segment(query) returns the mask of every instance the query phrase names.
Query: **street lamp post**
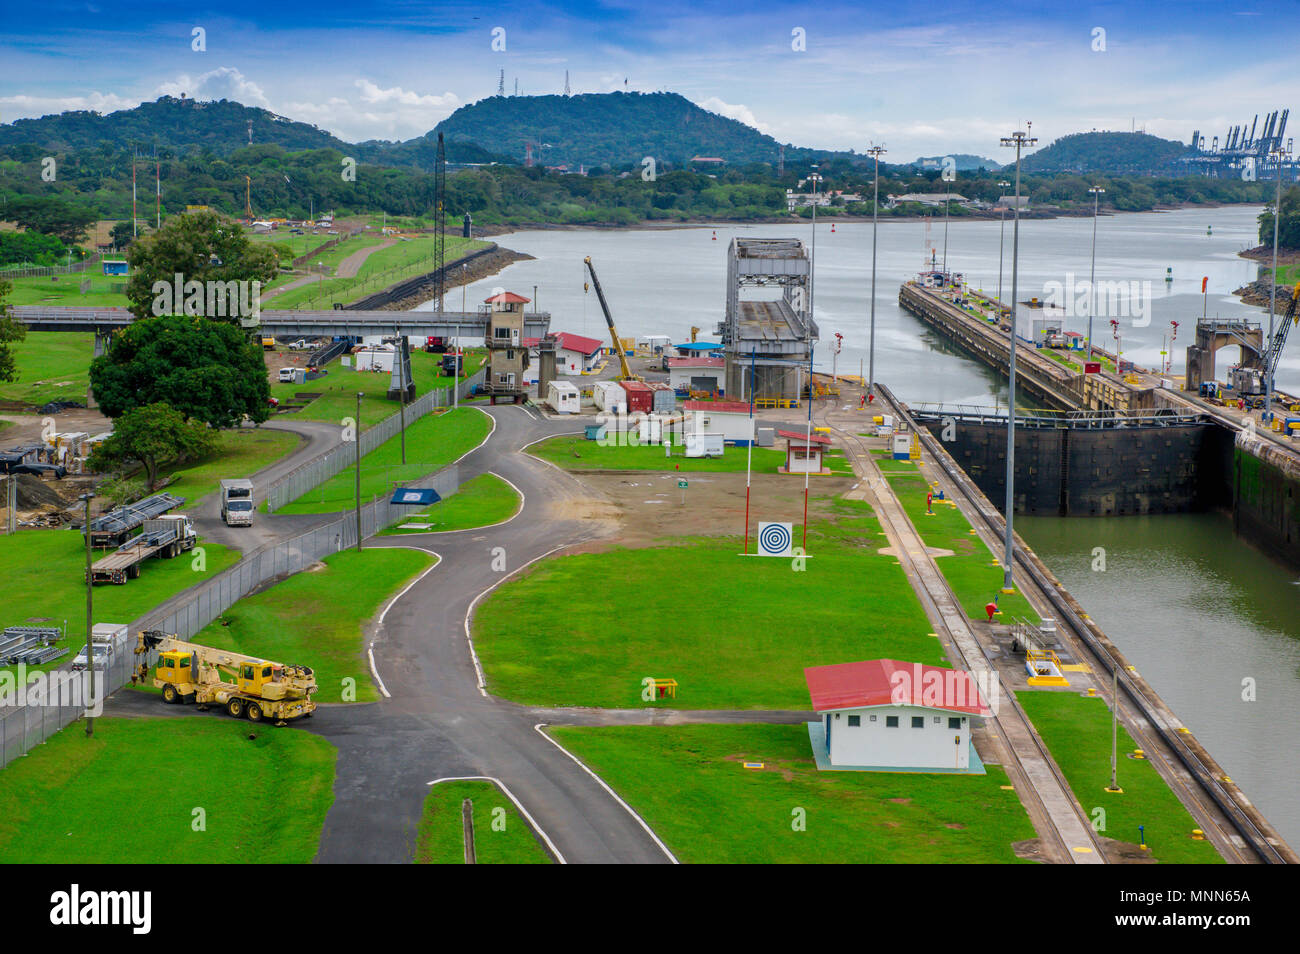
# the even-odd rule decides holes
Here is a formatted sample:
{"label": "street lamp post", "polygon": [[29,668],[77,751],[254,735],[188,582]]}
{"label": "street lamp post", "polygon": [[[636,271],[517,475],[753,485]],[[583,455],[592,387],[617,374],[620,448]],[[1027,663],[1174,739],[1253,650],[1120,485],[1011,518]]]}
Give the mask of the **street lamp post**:
{"label": "street lamp post", "polygon": [[873,227],[870,316],[868,375],[866,383],[866,389],[869,396],[874,396],[874,358],[876,294],[877,233],[878,227],[878,203],[879,159],[886,151],[884,147],[872,145],[867,152],[873,157],[874,170],[873,199]]}
{"label": "street lamp post", "polygon": [[1095,312],[1096,299],[1095,292],[1095,256],[1097,224],[1100,194],[1104,194],[1105,190],[1098,186],[1089,187],[1088,192],[1094,196],[1094,219],[1092,237],[1092,245],[1089,290],[1089,316],[1088,320],[1087,353],[1089,360],[1092,356],[1093,332],[1093,320]]}
{"label": "street lamp post", "polygon": [[355,493],[356,548],[359,553],[362,548],[361,490],[360,449],[361,403],[364,392],[356,392],[356,416],[353,439],[354,439]]}
{"label": "street lamp post", "polygon": [[91,504],[94,494],[87,493],[80,496],[84,504],[85,562],[86,606],[86,627],[87,669],[89,681],[89,689],[87,703],[86,736],[93,737],[93,709],[95,690],[95,666],[92,634],[93,626],[93,586],[91,574],[91,542],[90,519]]}
{"label": "street lamp post", "polygon": [[1008,420],[1007,435],[1004,564],[1004,580],[1002,590],[1005,594],[1013,591],[1013,551],[1015,411],[1018,270],[1018,250],[1020,175],[1021,154],[1023,149],[1036,144],[1037,140],[1025,132],[1016,131],[1011,136],[1000,139],[1002,147],[1015,147],[1016,158],[1013,239],[1013,266],[1010,311],[1011,315],[1009,362]]}
{"label": "street lamp post", "polygon": [[948,243],[948,228],[951,187],[949,184],[945,197],[945,213],[944,236],[943,268],[945,285],[950,286],[948,279],[948,273],[946,260]]}
{"label": "street lamp post", "polygon": [[[1001,222],[1000,231],[999,268],[998,295],[999,306],[1002,306],[1002,300],[1003,288],[1002,283],[1004,250],[1005,228],[1005,206],[999,203],[1000,209],[1000,218]],[[1002,197],[1005,197],[1005,189],[1010,187],[1011,183],[1004,181],[999,181],[998,185],[1002,191]]]}
{"label": "street lamp post", "polygon": [[1264,407],[1265,411],[1271,411],[1273,395],[1273,370],[1271,363],[1275,327],[1276,292],[1278,276],[1278,252],[1282,171],[1283,161],[1285,153],[1280,145],[1273,153],[1277,165],[1276,194],[1274,212],[1272,271],[1270,292],[1268,352],[1270,360],[1264,368],[1265,383]]}
{"label": "street lamp post", "polygon": [[818,199],[817,190],[818,184],[822,181],[822,177],[815,171],[819,167],[813,164],[809,180],[813,186],[812,219],[812,235],[810,265],[808,304],[808,314],[811,319],[813,314],[815,275],[816,225]]}

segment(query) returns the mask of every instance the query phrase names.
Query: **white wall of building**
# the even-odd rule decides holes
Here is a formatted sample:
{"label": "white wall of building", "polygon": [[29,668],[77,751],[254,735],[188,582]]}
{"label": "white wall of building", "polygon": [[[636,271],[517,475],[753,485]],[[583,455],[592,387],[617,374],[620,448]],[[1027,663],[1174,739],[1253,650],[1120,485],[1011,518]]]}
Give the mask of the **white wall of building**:
{"label": "white wall of building", "polygon": [[[843,710],[820,714],[824,726],[829,726],[830,744],[830,760],[833,765],[858,766],[885,766],[960,769],[969,768],[970,715],[916,706],[887,705]],[[913,728],[913,718],[922,719],[922,728]],[[950,719],[959,719],[960,728],[950,728]],[[859,726],[849,725],[853,716],[859,717]],[[892,718],[897,718],[897,727],[891,727],[887,721]]]}
{"label": "white wall of building", "polygon": [[745,413],[694,410],[690,412],[689,429],[705,433],[721,433],[726,441],[751,440],[751,418]]}
{"label": "white wall of building", "polygon": [[590,370],[597,359],[598,354],[589,357],[578,352],[563,348],[557,348],[556,355],[556,370],[558,374],[573,375],[580,375],[586,370]]}
{"label": "white wall of building", "polygon": [[718,367],[670,367],[669,374],[669,384],[676,390],[685,390],[690,388],[692,378],[699,377],[711,378],[714,382],[712,390],[722,391],[724,387],[725,375],[725,369]]}
{"label": "white wall of building", "polygon": [[820,453],[813,451],[808,452],[808,456],[801,458],[797,450],[792,450],[788,455],[788,472],[794,474],[808,473],[813,474],[820,474],[823,466]]}

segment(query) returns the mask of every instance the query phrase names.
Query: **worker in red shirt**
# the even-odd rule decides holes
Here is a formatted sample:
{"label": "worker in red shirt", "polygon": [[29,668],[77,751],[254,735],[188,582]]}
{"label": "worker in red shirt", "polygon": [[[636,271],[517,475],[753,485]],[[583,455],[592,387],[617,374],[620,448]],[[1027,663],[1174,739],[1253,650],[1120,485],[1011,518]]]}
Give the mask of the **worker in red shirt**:
{"label": "worker in red shirt", "polygon": [[993,621],[994,617],[998,611],[997,599],[996,598],[985,606],[985,610],[988,615],[988,620],[990,623]]}
{"label": "worker in red shirt", "polygon": [[927,515],[933,515],[932,505],[933,497],[933,491],[928,489],[927,494]]}

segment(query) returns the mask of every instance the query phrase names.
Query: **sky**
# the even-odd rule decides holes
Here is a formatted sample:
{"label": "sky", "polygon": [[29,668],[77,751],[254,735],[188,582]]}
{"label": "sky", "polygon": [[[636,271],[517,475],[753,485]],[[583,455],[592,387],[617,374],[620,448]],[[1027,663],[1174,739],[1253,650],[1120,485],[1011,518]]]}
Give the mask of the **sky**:
{"label": "sky", "polygon": [[1072,131],[1137,129],[1186,142],[1197,129],[1207,137],[1295,101],[1295,48],[1276,30],[1293,22],[1296,2],[1128,2],[1053,6],[1012,0],[978,4],[842,2],[807,4],[665,0],[658,2],[549,3],[261,2],[233,0],[214,6],[130,2],[8,4],[0,45],[0,123],[77,108],[110,112],[167,94],[203,99],[233,99],[324,128],[347,141],[420,137],[458,107],[494,94],[503,69],[508,93],[561,93],[568,69],[573,92],[672,91],[796,146],[843,150],[885,145],[888,161],[910,161],[918,156],[972,153],[1002,162],[1012,158],[998,139],[1028,125],[1040,147]]}

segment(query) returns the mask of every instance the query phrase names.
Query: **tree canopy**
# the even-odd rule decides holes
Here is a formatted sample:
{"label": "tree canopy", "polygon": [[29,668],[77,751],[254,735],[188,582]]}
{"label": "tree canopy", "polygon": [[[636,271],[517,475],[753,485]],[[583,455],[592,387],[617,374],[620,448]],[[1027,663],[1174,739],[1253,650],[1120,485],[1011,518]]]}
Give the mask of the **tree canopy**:
{"label": "tree canopy", "polygon": [[85,236],[89,227],[96,219],[96,213],[90,209],[54,196],[43,197],[31,196],[16,198],[6,203],[2,213],[5,219],[31,231],[53,236],[68,246],[74,245]]}
{"label": "tree canopy", "polygon": [[[1283,191],[1281,201],[1281,217],[1279,221],[1279,246],[1291,250],[1300,249],[1300,186],[1293,186]],[[1274,218],[1273,211],[1269,207],[1259,217],[1260,226],[1259,239],[1262,244],[1271,246],[1273,239]]]}
{"label": "tree canopy", "polygon": [[[207,294],[209,282],[269,282],[278,273],[278,257],[274,249],[251,241],[240,226],[211,211],[199,211],[172,217],[156,232],[136,239],[129,248],[130,277],[125,293],[130,302],[130,310],[139,318],[184,312],[229,320],[242,313],[240,302],[231,300],[231,292],[239,298],[239,290],[223,286],[213,297]],[[170,288],[178,279],[184,283],[195,281],[205,284],[201,307],[197,312],[175,300],[179,295],[168,294],[163,300],[154,290],[155,283],[162,282]],[[245,288],[242,298],[249,303],[251,291]]]}
{"label": "tree canopy", "polygon": [[152,492],[157,486],[160,467],[168,463],[175,463],[207,456],[217,449],[216,433],[201,422],[188,420],[181,412],[162,402],[129,409],[115,419],[113,434],[95,450],[89,461],[90,468],[97,471],[118,470],[133,462],[139,462],[145,468],[147,491]]}
{"label": "tree canopy", "polygon": [[228,323],[189,316],[169,316],[137,320],[114,336],[108,351],[91,362],[90,382],[102,411],[115,420],[131,409],[157,403],[166,403],[184,416],[220,428],[237,426],[245,415],[258,424],[268,418],[270,392],[262,350],[238,327]]}
{"label": "tree canopy", "polygon": [[7,382],[16,380],[15,359],[11,345],[15,342],[25,340],[27,327],[13,317],[6,300],[12,289],[12,283],[0,279],[0,381]]}

